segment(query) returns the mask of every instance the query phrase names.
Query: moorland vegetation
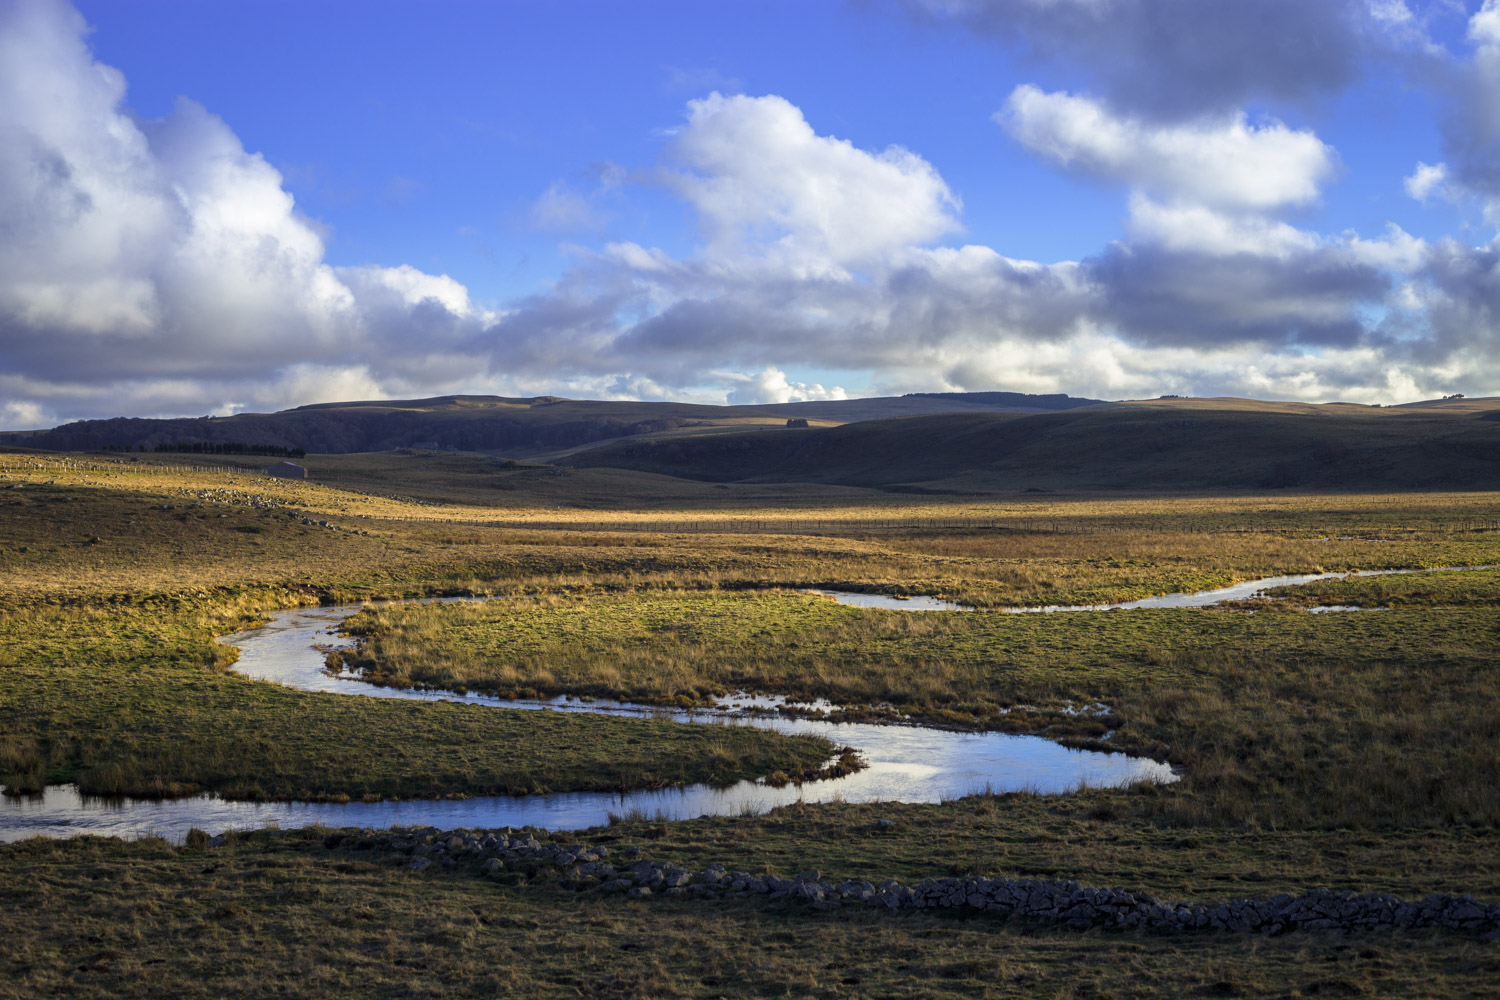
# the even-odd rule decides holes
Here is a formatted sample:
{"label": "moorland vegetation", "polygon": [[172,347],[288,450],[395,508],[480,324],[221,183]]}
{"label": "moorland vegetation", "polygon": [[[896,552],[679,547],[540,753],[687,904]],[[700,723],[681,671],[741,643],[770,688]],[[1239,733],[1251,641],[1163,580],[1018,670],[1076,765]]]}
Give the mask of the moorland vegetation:
{"label": "moorland vegetation", "polygon": [[[1285,573],[1500,563],[1500,500],[1486,492],[1026,493],[922,495],[839,484],[693,481],[644,471],[519,465],[481,454],[309,455],[307,483],[263,478],[250,456],[65,456],[12,449],[0,454],[0,779],[15,788],[72,780],[92,791],[329,799],[627,787],[740,778],[817,764],[832,748],[756,730],[308,694],[249,681],[232,672],[233,652],[213,641],[278,607],[464,593],[499,597],[493,604],[375,609],[353,624],[366,641],[353,663],[379,682],[692,702],[737,689],[830,699],[863,715],[902,712],[950,725],[1023,730],[1153,754],[1183,765],[1178,784],[1050,795],[980,795],[944,804],[830,804],[676,823],[627,816],[587,837],[649,846],[653,857],[908,880],[967,872],[1058,877],[1192,898],[1294,891],[1309,885],[1420,896],[1429,890],[1499,896],[1496,571],[1330,580],[1259,603],[1196,611],[1010,616],[1003,607],[1116,601]],[[1106,995],[1121,993],[1480,995],[1500,972],[1492,946],[1442,932],[1359,941],[1299,934],[1276,940],[1062,932],[929,915],[811,914],[764,903],[654,906],[577,897],[539,878],[501,886],[455,873],[420,877],[386,860],[327,850],[315,832],[287,838],[240,837],[217,855],[151,840],[36,842],[0,849],[0,930],[10,942],[0,994],[139,995],[146,980],[175,995],[233,995],[271,984],[287,995],[593,991],[679,995]],[[985,610],[959,615],[853,610],[798,591],[818,587],[944,596]],[[1306,606],[1349,603],[1380,610],[1309,615]],[[1088,719],[1064,710],[1098,701],[1109,711]]]}

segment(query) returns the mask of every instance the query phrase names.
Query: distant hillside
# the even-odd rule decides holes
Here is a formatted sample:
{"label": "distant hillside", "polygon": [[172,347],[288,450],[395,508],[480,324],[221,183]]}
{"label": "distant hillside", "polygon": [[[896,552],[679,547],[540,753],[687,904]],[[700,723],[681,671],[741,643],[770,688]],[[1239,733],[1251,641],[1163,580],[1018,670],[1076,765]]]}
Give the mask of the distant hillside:
{"label": "distant hillside", "polygon": [[939,405],[954,403],[966,405],[1011,409],[1018,411],[1052,411],[1070,409],[1105,402],[1101,400],[1072,397],[1062,394],[1026,394],[1009,392],[993,391],[965,393],[953,392],[931,393],[912,393],[902,398],[933,400]]}
{"label": "distant hillside", "polygon": [[879,397],[833,401],[810,401],[760,406],[759,410],[789,417],[802,417],[845,423],[864,420],[945,413],[989,412],[1041,413],[1102,404],[1106,401],[1055,394],[1040,395],[1004,392],[977,392],[973,393],[915,393],[897,397]]}
{"label": "distant hillside", "polygon": [[610,466],[711,481],[812,482],[921,491],[985,492],[1032,489],[1500,489],[1500,400],[1469,400],[1417,408],[1375,408],[1342,404],[1315,405],[1195,399],[1165,400],[1073,409],[1047,414],[962,413],[870,421],[828,428],[786,429],[611,443],[570,457],[570,465]]}
{"label": "distant hillside", "polygon": [[1034,412],[1093,402],[1058,396],[983,393],[970,395],[1005,399],[971,399],[965,394],[943,394],[939,397],[895,397],[753,406],[719,406],[666,402],[572,400],[553,396],[525,398],[458,395],[415,400],[323,403],[267,414],[165,419],[117,418],[74,422],[51,430],[0,434],[0,443],[54,450],[153,449],[159,446],[234,444],[320,453],[368,452],[420,446],[532,456],[560,452],[599,442],[644,435],[782,425],[792,416],[828,423],[937,412],[991,412],[1007,409]]}

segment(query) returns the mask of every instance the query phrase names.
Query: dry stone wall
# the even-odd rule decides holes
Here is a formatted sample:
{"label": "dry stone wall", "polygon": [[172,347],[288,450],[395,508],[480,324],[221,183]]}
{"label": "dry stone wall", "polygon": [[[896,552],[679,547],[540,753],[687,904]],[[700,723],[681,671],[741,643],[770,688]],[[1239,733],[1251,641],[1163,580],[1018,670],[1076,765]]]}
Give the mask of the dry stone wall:
{"label": "dry stone wall", "polygon": [[1300,895],[1280,894],[1265,900],[1194,902],[1162,900],[1148,893],[1084,886],[1074,881],[969,877],[930,878],[910,887],[890,878],[880,882],[826,879],[813,869],[791,877],[737,870],[713,863],[700,871],[641,857],[638,849],[585,844],[562,845],[527,833],[426,830],[337,832],[326,836],[324,847],[380,852],[416,871],[474,869],[483,877],[500,878],[509,873],[546,874],[572,890],[639,899],[743,899],[753,897],[805,905],[817,911],[856,907],[893,911],[927,909],[963,910],[1049,923],[1080,931],[1096,926],[1172,930],[1208,930],[1272,934],[1294,931],[1443,928],[1476,934],[1488,941],[1500,941],[1500,903],[1485,903],[1466,895],[1432,894],[1420,900],[1406,900],[1387,894],[1311,890]]}

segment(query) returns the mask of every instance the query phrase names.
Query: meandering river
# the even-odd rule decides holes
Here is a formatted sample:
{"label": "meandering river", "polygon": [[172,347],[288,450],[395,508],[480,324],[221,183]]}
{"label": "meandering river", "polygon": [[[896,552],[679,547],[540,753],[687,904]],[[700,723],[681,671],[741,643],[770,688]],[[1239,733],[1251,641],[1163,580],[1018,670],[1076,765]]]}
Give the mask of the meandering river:
{"label": "meandering river", "polygon": [[[1071,750],[1040,737],[946,731],[919,726],[829,722],[740,709],[684,711],[606,701],[507,701],[481,696],[380,687],[326,671],[324,650],[350,643],[338,634],[342,623],[361,609],[360,605],[286,610],[274,613],[265,624],[221,640],[241,649],[235,669],[246,677],[328,695],[460,701],[482,710],[588,711],[619,715],[650,715],[687,723],[755,726],[789,734],[812,734],[858,750],[870,767],[845,777],[777,788],[748,780],[722,789],[705,786],[621,793],[576,793],[368,803],[238,802],[205,795],[165,801],[92,799],[81,796],[73,786],[51,786],[40,797],[0,797],[0,841],[86,834],[133,837],[156,834],[177,841],[195,826],[211,833],[271,825],[375,827],[430,825],[442,828],[534,825],[554,829],[579,829],[606,823],[611,814],[641,814],[669,819],[760,813],[791,802],[938,802],[985,790],[1062,793],[1084,786],[1118,786],[1141,781],[1170,782],[1177,778],[1165,763],[1127,755]],[[1193,608],[1249,597],[1269,588],[1343,576],[1419,572],[1423,570],[1389,570],[1274,577],[1194,594],[1175,594],[1110,605],[1008,609],[1014,612],[1096,611],[1117,608]],[[825,592],[846,603],[910,610],[962,610],[961,606],[930,599],[906,599]],[[725,703],[765,707],[775,700],[750,697],[728,698]]]}
{"label": "meandering river", "polygon": [[[1240,582],[1226,587],[1194,592],[1183,592],[1160,595],[1125,602],[1082,605],[1050,605],[1000,608],[995,610],[1009,614],[1023,614],[1144,609],[1200,609],[1223,603],[1260,597],[1267,591],[1278,587],[1302,585],[1323,580],[1424,573],[1474,571],[1498,568],[1495,564],[1407,569],[1365,570],[1277,576]],[[823,589],[807,591],[823,595],[849,606],[907,611],[975,611],[970,607],[932,597],[906,598]],[[1318,612],[1368,610],[1356,605],[1329,605],[1308,610]]]}

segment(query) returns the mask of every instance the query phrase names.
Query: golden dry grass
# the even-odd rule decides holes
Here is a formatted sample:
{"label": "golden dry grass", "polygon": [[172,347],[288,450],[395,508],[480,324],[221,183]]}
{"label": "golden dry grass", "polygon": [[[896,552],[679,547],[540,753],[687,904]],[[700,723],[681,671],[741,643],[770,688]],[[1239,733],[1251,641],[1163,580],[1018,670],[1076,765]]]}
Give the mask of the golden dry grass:
{"label": "golden dry grass", "polygon": [[830,490],[799,502],[732,497],[711,508],[692,497],[655,496],[656,510],[608,511],[547,507],[526,491],[483,507],[461,477],[441,469],[426,491],[458,497],[449,502],[280,480],[213,467],[0,454],[0,601],[81,600],[190,592],[213,587],[280,586],[339,596],[401,595],[435,587],[494,591],[791,586],[839,586],[899,593],[939,593],[975,604],[1084,603],[1211,586],[1275,573],[1483,562],[1495,555],[1500,503],[1490,494],[1038,500],[1001,503],[913,504],[866,491]]}

